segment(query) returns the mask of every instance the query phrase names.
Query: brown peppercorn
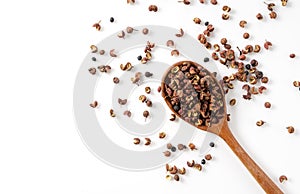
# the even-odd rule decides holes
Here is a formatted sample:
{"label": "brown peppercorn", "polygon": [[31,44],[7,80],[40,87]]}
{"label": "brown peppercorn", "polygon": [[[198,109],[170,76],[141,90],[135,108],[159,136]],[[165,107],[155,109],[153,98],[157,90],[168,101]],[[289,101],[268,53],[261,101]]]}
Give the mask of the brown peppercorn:
{"label": "brown peppercorn", "polygon": [[95,101],[91,103],[90,106],[90,107],[95,108],[98,106],[98,102],[96,101]]}
{"label": "brown peppercorn", "polygon": [[300,81],[294,81],[293,84],[295,87],[300,87]]}
{"label": "brown peppercorn", "polygon": [[231,10],[231,8],[229,6],[225,5],[222,7],[222,10],[226,12],[230,12]]}
{"label": "brown peppercorn", "polygon": [[243,34],[243,38],[246,39],[248,39],[250,36],[250,34],[246,32],[246,33]]}
{"label": "brown peppercorn", "polygon": [[293,53],[289,55],[291,59],[292,58],[295,58],[297,56]]}
{"label": "brown peppercorn", "polygon": [[200,171],[202,170],[202,166],[200,164],[196,164],[195,163],[194,168]]}
{"label": "brown peppercorn", "polygon": [[116,117],[116,114],[115,114],[113,109],[110,109],[110,116],[112,117]]}
{"label": "brown peppercorn", "polygon": [[96,72],[96,68],[89,68],[88,70],[90,74],[95,75],[97,71]]}
{"label": "brown peppercorn", "polygon": [[239,26],[243,28],[247,25],[247,21],[243,20],[242,19],[239,23]]}
{"label": "brown peppercorn", "polygon": [[164,151],[163,153],[165,157],[170,157],[171,156],[171,152],[169,151]]}
{"label": "brown peppercorn", "polygon": [[132,115],[131,111],[127,110],[125,110],[123,114],[124,115],[130,117],[131,117],[131,113]]}
{"label": "brown peppercorn", "polygon": [[177,146],[178,150],[181,150],[179,151],[186,149],[186,146],[182,144],[178,144]]}
{"label": "brown peppercorn", "polygon": [[197,150],[196,146],[192,143],[191,143],[188,145],[191,150],[194,151],[192,150]]}
{"label": "brown peppercorn", "polygon": [[258,92],[261,94],[266,90],[268,89],[264,86],[260,86],[258,89]]}
{"label": "brown peppercorn", "polygon": [[282,4],[282,6],[286,6],[288,1],[289,0],[281,0]]}
{"label": "brown peppercorn", "polygon": [[230,48],[231,50],[231,45],[229,44],[225,44],[224,47],[225,48],[229,50]]}
{"label": "brown peppercorn", "polygon": [[180,179],[179,175],[175,174],[177,175],[174,175],[174,179],[175,181],[179,181]]}
{"label": "brown peppercorn", "polygon": [[136,145],[140,144],[140,139],[138,138],[134,138],[133,141],[134,144]]}
{"label": "brown peppercorn", "polygon": [[178,173],[182,175],[184,175],[186,173],[186,169],[183,167],[182,169],[178,169]]}
{"label": "brown peppercorn", "polygon": [[100,50],[99,53],[100,55],[104,55],[105,54],[105,50]]}
{"label": "brown peppercorn", "polygon": [[195,161],[193,159],[190,163],[190,161],[187,161],[187,166],[190,167],[194,167],[195,163]]}
{"label": "brown peppercorn", "polygon": [[182,1],[177,1],[181,3],[181,2],[185,4],[186,5],[190,5],[190,0],[184,0]]}
{"label": "brown peppercorn", "polygon": [[233,106],[236,104],[236,99],[231,99],[229,103],[232,107]]}
{"label": "brown peppercorn", "polygon": [[210,0],[211,4],[216,5],[218,3],[217,0]]}
{"label": "brown peppercorn", "polygon": [[220,50],[220,46],[218,44],[214,44],[213,47],[215,51],[215,52],[219,52]]}
{"label": "brown peppercorn", "polygon": [[171,51],[171,56],[179,56],[180,53],[179,52],[177,49],[175,49]]}
{"label": "brown peppercorn", "polygon": [[228,20],[230,18],[229,14],[225,13],[222,14],[222,19],[224,20]]}
{"label": "brown peppercorn", "polygon": [[146,88],[145,86],[145,92],[148,94],[152,93],[151,92],[151,88],[147,86]]}
{"label": "brown peppercorn", "polygon": [[211,160],[212,158],[211,154],[207,154],[206,156],[205,154],[205,159],[207,160]]}
{"label": "brown peppercorn", "polygon": [[246,59],[246,55],[244,54],[243,54],[239,56],[239,59],[243,61],[244,60]]}
{"label": "brown peppercorn", "polygon": [[269,41],[265,41],[264,46],[264,47],[267,51],[272,45],[273,44]]}
{"label": "brown peppercorn", "polygon": [[120,81],[118,77],[114,77],[113,79],[113,83],[118,84]]}
{"label": "brown peppercorn", "polygon": [[281,175],[279,178],[280,183],[284,183],[283,182],[288,180],[288,179],[285,175]]}
{"label": "brown peppercorn", "polygon": [[195,24],[200,24],[201,23],[201,19],[197,17],[196,16],[193,20]]}
{"label": "brown peppercorn", "polygon": [[293,126],[289,126],[285,128],[289,131],[287,132],[291,134],[292,132],[293,134],[295,130]]}
{"label": "brown peppercorn", "polygon": [[135,2],[135,0],[127,0],[127,4],[134,4]]}
{"label": "brown peppercorn", "polygon": [[140,97],[139,95],[139,100],[144,103],[147,99],[145,95],[141,95]]}
{"label": "brown peppercorn", "polygon": [[149,138],[145,138],[145,142],[146,141],[144,145],[149,146],[151,143],[151,139]]}
{"label": "brown peppercorn", "polygon": [[221,42],[222,46],[223,45],[227,44],[227,39],[226,38],[222,38],[220,42]]}
{"label": "brown peppercorn", "polygon": [[260,13],[259,12],[256,16],[256,17],[258,20],[262,20],[263,18],[262,14]]}
{"label": "brown peppercorn", "polygon": [[271,108],[271,103],[269,102],[265,102],[264,104],[265,108]]}
{"label": "brown peppercorn", "polygon": [[169,143],[166,145],[167,149],[170,149],[174,146],[170,143]]}
{"label": "brown peppercorn", "polygon": [[271,19],[276,19],[277,17],[277,13],[273,11],[269,14],[269,15]]}
{"label": "brown peppercorn", "polygon": [[168,120],[172,121],[175,121],[176,119],[176,115],[172,113],[171,116],[172,117]]}
{"label": "brown peppercorn", "polygon": [[161,91],[161,87],[160,85],[157,89],[158,93],[162,92]]}
{"label": "brown peppercorn", "polygon": [[255,45],[254,48],[254,52],[257,53],[260,51],[261,47],[259,45]]}
{"label": "brown peppercorn", "polygon": [[149,111],[145,110],[143,113],[143,115],[145,118],[145,120],[148,118],[150,114]]}
{"label": "brown peppercorn", "polygon": [[166,133],[164,132],[160,132],[159,134],[159,138],[162,139],[166,137]]}
{"label": "brown peppercorn", "polygon": [[158,7],[155,5],[150,5],[148,8],[149,11],[152,11],[157,12],[158,11]]}
{"label": "brown peppercorn", "polygon": [[261,120],[257,121],[256,124],[257,126],[261,126],[264,125],[265,122]]}
{"label": "brown peppercorn", "polygon": [[149,29],[148,28],[144,28],[142,31],[143,34],[146,35],[149,33]]}
{"label": "brown peppercorn", "polygon": [[205,0],[199,0],[200,3],[204,4],[205,2]]}
{"label": "brown peppercorn", "polygon": [[268,77],[262,77],[261,80],[261,82],[265,84],[268,83],[269,79],[268,81]]}
{"label": "brown peppercorn", "polygon": [[146,103],[146,104],[148,107],[152,107],[152,101],[151,100],[147,100]]}

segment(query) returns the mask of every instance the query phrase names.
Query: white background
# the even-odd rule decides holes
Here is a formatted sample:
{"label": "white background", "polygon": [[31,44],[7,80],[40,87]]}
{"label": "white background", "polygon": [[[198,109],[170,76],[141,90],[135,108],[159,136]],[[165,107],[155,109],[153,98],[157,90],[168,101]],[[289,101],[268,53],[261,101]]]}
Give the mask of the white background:
{"label": "white background", "polygon": [[[238,99],[237,106],[228,110],[232,115],[231,127],[236,137],[250,154],[282,189],[286,193],[300,193],[299,154],[300,140],[299,134],[300,126],[299,114],[300,106],[300,92],[291,85],[294,80],[300,80],[300,71],[299,57],[290,60],[289,55],[292,51],[300,56],[299,47],[300,40],[299,35],[300,30],[295,27],[300,16],[299,2],[290,0],[287,7],[280,7],[280,1],[276,0],[278,19],[270,21],[266,7],[261,1],[248,1],[220,0],[218,5],[202,5],[196,0],[191,7],[180,4],[175,0],[137,0],[137,4],[133,6],[127,5],[125,0],[103,1],[57,1],[13,0],[0,3],[1,34],[0,39],[0,81],[1,91],[0,112],[1,116],[0,129],[0,193],[71,193],[76,194],[121,193],[202,193],[264,193],[259,186],[222,140],[217,140],[217,146],[211,153],[214,157],[204,172],[188,174],[181,183],[165,181],[163,168],[152,171],[137,173],[123,171],[110,167],[96,159],[86,148],[79,137],[73,117],[72,106],[72,98],[73,86],[77,71],[91,44],[95,44],[110,34],[127,26],[159,24],[185,29],[187,33],[195,36],[203,31],[204,27],[193,24],[192,19],[197,16],[214,24],[216,28],[214,35],[215,42],[225,35],[232,44],[244,45],[250,42],[262,45],[265,39],[271,41],[274,45],[271,51],[264,51],[257,56],[265,73],[270,79],[267,93],[250,101],[241,100],[241,93],[229,94]],[[221,6],[226,4],[232,7],[231,19],[227,21],[221,20]],[[100,19],[102,20],[103,31],[97,32],[90,26]],[[147,10],[149,4],[158,4],[159,12],[150,14]],[[283,174],[289,177],[289,181],[284,184],[279,184],[278,177]],[[264,127],[259,128],[254,124],[259,118],[268,122]],[[239,28],[238,23],[242,18],[249,22],[246,29]],[[296,134],[288,134],[285,127],[292,124],[296,129]],[[265,21],[257,21],[255,16],[260,11],[265,17]],[[273,106],[269,111],[262,106],[265,101],[270,101]],[[248,40],[243,40],[242,35],[246,30],[253,36]],[[112,24],[108,21],[112,15],[117,21]]]}

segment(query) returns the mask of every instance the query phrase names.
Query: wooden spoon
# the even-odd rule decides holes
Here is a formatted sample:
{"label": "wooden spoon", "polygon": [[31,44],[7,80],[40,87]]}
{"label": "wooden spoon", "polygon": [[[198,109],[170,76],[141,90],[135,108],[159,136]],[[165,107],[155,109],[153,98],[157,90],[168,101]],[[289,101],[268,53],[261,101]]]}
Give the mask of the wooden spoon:
{"label": "wooden spoon", "polygon": [[[268,176],[250,157],[237,141],[229,129],[227,120],[225,100],[223,92],[219,83],[212,74],[200,65],[194,62],[188,61],[181,61],[171,66],[165,73],[162,79],[161,87],[162,89],[162,96],[169,107],[176,116],[188,122],[199,129],[216,134],[224,140],[252,175],[264,190],[268,194],[281,194],[283,193],[279,188]],[[176,86],[181,88],[180,90],[185,91],[182,89],[185,85],[190,84],[191,86],[192,79],[198,79],[198,77],[203,78],[203,76],[209,78],[206,86],[210,88],[212,95],[218,95],[213,97],[218,102],[212,102],[210,97],[211,104],[217,104],[221,107],[215,107],[215,109],[218,109],[218,113],[214,114],[213,118],[210,117],[210,124],[204,122],[196,124],[197,123],[193,122],[188,118],[183,118],[185,113],[182,113],[182,111],[174,110],[174,103],[179,102],[178,104],[183,107],[180,103],[185,101],[185,99],[179,99],[183,98],[182,91],[180,95]],[[193,74],[187,72],[185,67],[182,66],[186,66],[193,67]],[[185,111],[195,110],[199,109],[199,107],[191,107]],[[197,100],[200,102],[204,102],[199,99],[198,95],[195,100]],[[214,94],[214,90],[218,92],[217,94]],[[182,84],[184,79],[185,79],[185,84]],[[182,72],[185,75],[182,78]],[[187,76],[189,81],[187,84]],[[202,90],[197,89],[199,95],[199,91]],[[210,111],[210,113],[214,113],[214,111]],[[200,84],[201,80],[200,79],[198,83]],[[179,94],[180,97],[176,96]],[[171,92],[173,94],[170,96]],[[197,71],[195,74],[195,70]],[[196,85],[192,85],[193,87]],[[173,96],[175,99],[174,101]],[[180,112],[181,114],[177,113]],[[199,115],[200,118],[200,112]]]}

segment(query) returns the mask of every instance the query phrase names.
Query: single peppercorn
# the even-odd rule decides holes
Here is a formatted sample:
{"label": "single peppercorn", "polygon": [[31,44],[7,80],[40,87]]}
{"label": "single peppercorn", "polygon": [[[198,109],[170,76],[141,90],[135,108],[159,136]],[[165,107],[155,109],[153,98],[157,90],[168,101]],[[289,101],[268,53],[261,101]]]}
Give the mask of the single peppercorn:
{"label": "single peppercorn", "polygon": [[176,147],[174,145],[171,149],[172,152],[176,152]]}
{"label": "single peppercorn", "polygon": [[110,19],[111,24],[112,23],[114,22],[114,18],[112,16]]}
{"label": "single peppercorn", "polygon": [[204,60],[204,62],[209,62],[209,58],[207,57],[205,57]]}
{"label": "single peppercorn", "polygon": [[96,61],[96,57],[92,57],[92,61]]}
{"label": "single peppercorn", "polygon": [[252,65],[248,64],[244,67],[248,70],[250,70],[251,66]]}
{"label": "single peppercorn", "polygon": [[290,58],[295,58],[296,56],[293,52],[291,55],[290,53]]}
{"label": "single peppercorn", "polygon": [[180,108],[178,105],[174,105],[176,106],[173,106],[173,110],[177,112],[181,109]]}
{"label": "single peppercorn", "polygon": [[271,103],[269,102],[265,102],[264,106],[266,107],[264,108],[271,108]]}
{"label": "single peppercorn", "polygon": [[209,24],[209,22],[207,20],[205,23],[205,26],[208,26]]}
{"label": "single peppercorn", "polygon": [[139,61],[142,60],[142,56],[140,54],[137,58]]}
{"label": "single peppercorn", "polygon": [[215,146],[214,142],[210,142],[209,145],[210,147],[214,147]]}
{"label": "single peppercorn", "polygon": [[257,79],[261,79],[263,76],[263,72],[259,71],[256,71],[255,74]]}
{"label": "single peppercorn", "polygon": [[206,162],[206,160],[204,159],[203,160],[202,158],[201,163],[203,166]]}

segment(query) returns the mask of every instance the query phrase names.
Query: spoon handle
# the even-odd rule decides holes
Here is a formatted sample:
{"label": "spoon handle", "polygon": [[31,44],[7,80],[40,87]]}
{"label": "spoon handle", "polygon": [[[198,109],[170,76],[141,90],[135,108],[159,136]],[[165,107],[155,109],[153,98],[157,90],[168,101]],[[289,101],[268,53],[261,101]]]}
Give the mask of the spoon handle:
{"label": "spoon handle", "polygon": [[228,127],[228,125],[225,125],[220,132],[219,136],[224,140],[236,155],[256,180],[264,190],[267,194],[283,194],[283,193],[280,189],[268,176],[251,158],[241,146],[235,138],[231,132]]}

